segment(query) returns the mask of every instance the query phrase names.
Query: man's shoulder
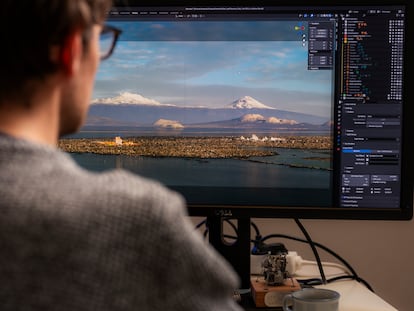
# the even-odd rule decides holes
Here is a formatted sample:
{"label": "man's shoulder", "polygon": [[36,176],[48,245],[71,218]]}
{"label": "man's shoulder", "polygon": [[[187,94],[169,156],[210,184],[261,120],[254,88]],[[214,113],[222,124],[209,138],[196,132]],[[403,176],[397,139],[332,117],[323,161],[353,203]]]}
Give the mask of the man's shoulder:
{"label": "man's shoulder", "polygon": [[9,185],[5,194],[18,200],[25,200],[25,196],[20,190],[23,186],[26,192],[41,205],[45,204],[45,194],[47,193],[47,202],[52,205],[67,206],[73,206],[75,211],[77,207],[81,210],[85,207],[104,210],[109,213],[118,210],[123,213],[156,213],[163,214],[162,210],[168,206],[168,210],[177,211],[184,208],[184,199],[180,194],[171,190],[159,182],[122,169],[114,169],[103,171],[91,171],[82,167],[68,154],[58,149],[17,140],[0,139],[0,168],[3,173],[0,179],[0,185],[3,181]]}

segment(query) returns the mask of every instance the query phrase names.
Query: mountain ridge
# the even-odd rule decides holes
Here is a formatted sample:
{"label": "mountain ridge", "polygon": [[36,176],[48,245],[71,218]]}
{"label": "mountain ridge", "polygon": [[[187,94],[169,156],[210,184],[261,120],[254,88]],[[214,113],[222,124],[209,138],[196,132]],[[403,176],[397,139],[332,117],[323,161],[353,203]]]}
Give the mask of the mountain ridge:
{"label": "mountain ridge", "polygon": [[[104,98],[99,101],[95,101],[90,105],[88,115],[85,126],[129,126],[151,126],[159,120],[172,120],[186,126],[219,122],[229,122],[244,117],[244,122],[249,121],[245,118],[256,120],[262,119],[262,122],[268,122],[269,124],[288,123],[294,124],[305,123],[320,125],[331,120],[326,118],[310,114],[277,109],[263,104],[249,96],[244,96],[221,108],[193,107],[184,107],[176,105],[172,105],[162,104],[152,99],[149,99],[138,94],[125,92],[113,98]],[[117,103],[110,103],[113,99]]]}

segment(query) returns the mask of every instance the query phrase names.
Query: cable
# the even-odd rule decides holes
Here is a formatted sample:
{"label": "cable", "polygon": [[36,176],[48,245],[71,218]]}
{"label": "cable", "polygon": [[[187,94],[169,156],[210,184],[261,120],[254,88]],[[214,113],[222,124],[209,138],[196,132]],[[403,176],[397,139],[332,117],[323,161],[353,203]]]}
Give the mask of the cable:
{"label": "cable", "polygon": [[[208,234],[209,230],[208,226],[207,219],[204,219],[195,226],[195,230],[202,228],[200,227],[204,225],[206,226],[206,227],[203,233],[203,236],[206,238]],[[236,235],[237,236],[238,234],[238,230],[236,226],[231,220],[231,218],[223,218],[223,222],[224,221],[229,224],[229,225],[234,231]],[[231,238],[233,239],[237,239],[237,237],[232,237],[234,236],[223,235],[223,237]],[[256,228],[258,231],[257,225]]]}
{"label": "cable", "polygon": [[235,224],[231,221],[229,220],[232,218],[224,218],[223,220],[230,225],[233,229],[236,235],[238,235],[238,230]]}
{"label": "cable", "polygon": [[306,238],[313,252],[316,259],[320,274],[322,279],[322,283],[324,284],[328,284],[327,283],[325,275],[321,261],[317,250],[310,236],[304,227],[299,220],[295,218],[294,220],[299,227]]}
{"label": "cable", "polygon": [[205,219],[203,220],[199,223],[197,224],[195,228],[196,230],[200,228],[201,226],[205,224],[207,220]]}
{"label": "cable", "polygon": [[[334,267],[338,268],[342,270],[349,275],[353,275],[352,274],[344,265],[342,265],[332,262],[322,262],[323,267]],[[315,261],[303,260],[301,262],[302,267],[304,265],[316,265],[317,263]]]}
{"label": "cable", "polygon": [[[355,280],[364,284],[370,291],[374,292],[373,290],[368,283],[361,279],[356,279],[355,276],[351,275],[341,275],[343,276],[332,277],[334,278],[327,279],[327,283],[331,283],[339,280],[346,279],[350,279]],[[321,285],[323,284],[321,280],[321,279],[316,278],[312,278],[310,279],[302,279],[296,280],[301,284],[306,286],[310,286]]]}
{"label": "cable", "polygon": [[256,236],[260,236],[260,231],[258,227],[255,223],[251,221],[251,225],[254,229],[256,233]]}
{"label": "cable", "polygon": [[[206,225],[207,219],[204,219],[195,226],[195,230],[199,229],[200,228],[202,227],[200,226]],[[203,233],[204,238],[206,238],[208,233],[208,228],[207,225]]]}

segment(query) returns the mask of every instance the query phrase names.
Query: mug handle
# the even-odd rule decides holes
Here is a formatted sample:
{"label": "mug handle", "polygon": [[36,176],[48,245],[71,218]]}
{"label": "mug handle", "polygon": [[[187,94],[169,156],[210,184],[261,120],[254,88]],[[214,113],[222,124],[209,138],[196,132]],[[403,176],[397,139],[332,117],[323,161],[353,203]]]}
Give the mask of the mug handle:
{"label": "mug handle", "polygon": [[286,294],[283,298],[283,305],[282,303],[283,309],[285,311],[293,311],[293,310],[290,306],[292,305],[293,299],[292,295],[290,294]]}

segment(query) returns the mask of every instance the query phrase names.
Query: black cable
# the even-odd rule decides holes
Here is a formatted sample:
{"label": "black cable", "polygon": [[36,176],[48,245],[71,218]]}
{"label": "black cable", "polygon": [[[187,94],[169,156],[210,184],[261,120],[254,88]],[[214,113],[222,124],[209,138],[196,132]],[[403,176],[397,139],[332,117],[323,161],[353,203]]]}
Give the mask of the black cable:
{"label": "black cable", "polygon": [[[207,222],[207,219],[204,219],[204,220],[197,224],[195,228],[196,230],[200,228],[203,225],[207,226],[206,227],[203,233],[203,237],[207,237],[209,230]],[[231,220],[231,218],[224,218],[223,220],[231,226],[234,231],[237,236],[238,234],[238,230],[236,226]],[[237,239],[236,237],[224,235],[224,237],[230,238]],[[256,227],[257,229],[257,226]]]}
{"label": "black cable", "polygon": [[[207,219],[204,219],[195,226],[195,230],[199,229],[201,226],[206,225]],[[206,238],[208,233],[208,228],[207,225],[203,233],[204,238]]]}
{"label": "black cable", "polygon": [[258,226],[253,222],[251,220],[251,225],[254,229],[256,233],[256,236],[261,236]]}
{"label": "black cable", "polygon": [[329,282],[327,283],[335,281],[342,279],[351,278],[359,282],[364,284],[371,292],[375,293],[373,289],[369,284],[368,282],[367,282],[363,279],[357,276],[353,275],[349,276],[338,276],[333,278],[327,281]]}
{"label": "black cable", "polygon": [[300,283],[302,287],[307,286],[311,286],[322,285],[322,280],[319,278],[312,278],[308,279],[297,279],[298,283]]}
{"label": "black cable", "polygon": [[224,221],[230,225],[233,229],[236,234],[237,236],[238,234],[238,230],[235,224],[231,221],[229,220],[232,218],[224,218]]}
{"label": "black cable", "polygon": [[319,270],[322,280],[323,284],[327,284],[327,283],[321,260],[320,259],[318,252],[310,236],[304,227],[299,220],[295,218],[294,220],[299,227],[306,238],[313,252],[316,259]]}
{"label": "black cable", "polygon": [[[341,275],[343,276],[339,276],[328,279],[327,282],[330,283],[340,280],[345,279],[350,279],[355,280],[362,283],[372,292],[374,292],[370,285],[365,281],[359,278],[355,278],[355,276],[351,275]],[[301,285],[310,286],[322,285],[323,284],[321,279],[313,278],[309,279],[303,279],[297,280]]]}
{"label": "black cable", "polygon": [[202,220],[200,223],[199,223],[196,225],[195,229],[199,229],[200,227],[206,223],[207,219]]}

